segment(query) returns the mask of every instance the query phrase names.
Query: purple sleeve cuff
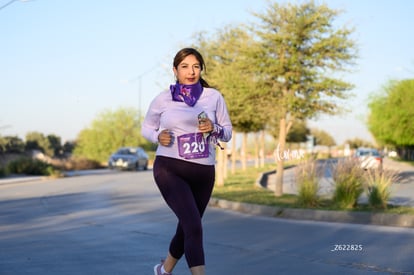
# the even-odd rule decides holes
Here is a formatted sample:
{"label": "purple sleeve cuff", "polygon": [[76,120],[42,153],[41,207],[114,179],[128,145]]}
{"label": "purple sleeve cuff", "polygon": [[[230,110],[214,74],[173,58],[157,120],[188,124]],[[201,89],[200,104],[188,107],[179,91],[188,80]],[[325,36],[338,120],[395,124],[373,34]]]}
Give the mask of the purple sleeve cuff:
{"label": "purple sleeve cuff", "polygon": [[213,134],[218,138],[222,138],[224,133],[223,129],[224,128],[218,125],[219,124],[214,124],[214,130],[212,131],[212,135]]}

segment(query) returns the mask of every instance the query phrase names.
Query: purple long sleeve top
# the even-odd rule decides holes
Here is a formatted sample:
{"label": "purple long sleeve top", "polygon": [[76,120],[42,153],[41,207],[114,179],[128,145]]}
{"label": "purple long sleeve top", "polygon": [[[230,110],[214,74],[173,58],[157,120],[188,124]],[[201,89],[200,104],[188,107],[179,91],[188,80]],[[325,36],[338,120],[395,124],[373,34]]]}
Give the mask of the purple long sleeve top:
{"label": "purple long sleeve top", "polygon": [[[170,157],[205,165],[215,165],[215,147],[218,141],[228,142],[232,136],[232,126],[225,101],[220,92],[212,88],[204,88],[201,96],[195,105],[192,108],[183,102],[173,101],[169,90],[160,93],[151,103],[142,125],[142,134],[145,138],[154,143],[158,143],[158,135],[162,130],[167,129],[174,134],[173,143],[169,146],[163,146],[159,144],[156,151],[156,155]],[[199,132],[198,127],[198,114],[204,111],[207,114],[209,119],[213,121],[214,125],[214,131],[207,137]]]}

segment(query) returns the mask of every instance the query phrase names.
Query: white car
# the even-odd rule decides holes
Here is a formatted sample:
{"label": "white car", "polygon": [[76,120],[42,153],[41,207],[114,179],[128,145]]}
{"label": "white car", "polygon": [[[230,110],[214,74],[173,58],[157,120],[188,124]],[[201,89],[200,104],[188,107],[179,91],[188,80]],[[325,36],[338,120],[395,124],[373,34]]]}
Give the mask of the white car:
{"label": "white car", "polygon": [[355,154],[355,158],[360,162],[361,168],[366,169],[364,170],[371,169],[382,169],[383,158],[377,149],[369,148],[358,148]]}
{"label": "white car", "polygon": [[138,147],[122,147],[115,153],[111,155],[108,161],[108,168],[112,169],[116,168],[124,170],[148,170],[148,162],[149,158],[146,152],[142,148]]}

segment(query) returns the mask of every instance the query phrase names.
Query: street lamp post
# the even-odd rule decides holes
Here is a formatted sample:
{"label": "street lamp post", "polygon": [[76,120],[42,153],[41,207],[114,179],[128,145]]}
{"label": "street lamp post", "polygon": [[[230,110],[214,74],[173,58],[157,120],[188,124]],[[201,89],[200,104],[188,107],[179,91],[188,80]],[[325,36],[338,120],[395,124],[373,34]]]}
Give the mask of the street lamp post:
{"label": "street lamp post", "polygon": [[139,119],[138,117],[139,124],[141,124],[142,108],[141,104],[142,90],[142,77],[145,75],[143,74],[142,74],[138,76],[138,109],[139,107],[138,111]]}
{"label": "street lamp post", "polygon": [[142,90],[142,79],[143,77],[157,68],[158,68],[158,65],[157,65],[140,74],[134,78],[127,82],[138,81],[138,97],[139,115],[139,123],[141,123],[142,108],[141,104]]}

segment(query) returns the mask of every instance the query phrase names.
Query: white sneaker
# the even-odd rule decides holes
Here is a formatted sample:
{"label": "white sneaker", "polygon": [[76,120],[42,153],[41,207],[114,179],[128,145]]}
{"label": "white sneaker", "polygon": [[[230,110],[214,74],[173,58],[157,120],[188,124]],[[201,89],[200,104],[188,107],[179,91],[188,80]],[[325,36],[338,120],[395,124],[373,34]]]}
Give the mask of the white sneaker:
{"label": "white sneaker", "polygon": [[154,275],[172,275],[172,273],[165,273],[167,272],[163,273],[161,271],[162,263],[160,264],[158,264],[154,266]]}

